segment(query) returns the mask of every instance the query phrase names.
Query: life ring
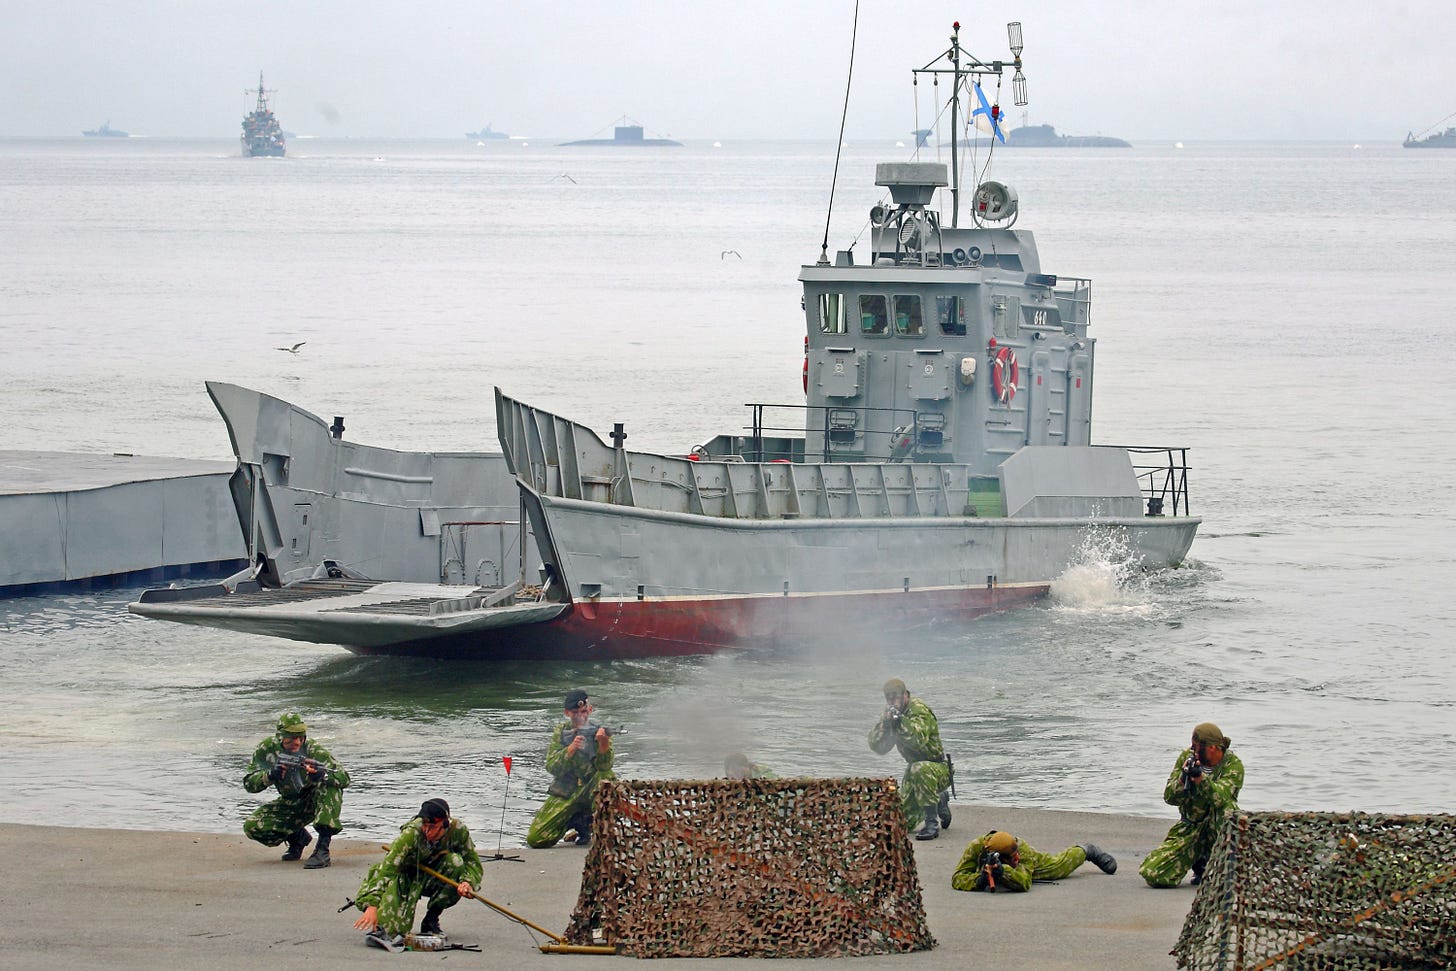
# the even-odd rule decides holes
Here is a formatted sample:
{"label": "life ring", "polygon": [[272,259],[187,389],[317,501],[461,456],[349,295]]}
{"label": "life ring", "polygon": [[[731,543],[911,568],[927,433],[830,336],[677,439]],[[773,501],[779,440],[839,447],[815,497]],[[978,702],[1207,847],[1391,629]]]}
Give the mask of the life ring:
{"label": "life ring", "polygon": [[1019,382],[1019,366],[1013,349],[1002,346],[993,357],[992,380],[993,391],[997,401],[1003,404],[1010,404],[1016,393]]}

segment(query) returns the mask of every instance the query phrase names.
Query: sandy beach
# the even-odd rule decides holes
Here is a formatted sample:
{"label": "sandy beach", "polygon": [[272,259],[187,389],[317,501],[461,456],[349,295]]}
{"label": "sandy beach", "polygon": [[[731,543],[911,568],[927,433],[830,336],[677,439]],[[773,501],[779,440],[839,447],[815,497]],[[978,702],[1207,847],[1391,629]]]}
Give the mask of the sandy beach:
{"label": "sandy beach", "polygon": [[[454,942],[478,944],[483,951],[391,954],[366,946],[352,924],[358,912],[336,913],[381,851],[379,840],[336,838],[331,868],[309,872],[237,834],[104,830],[0,823],[0,847],[10,864],[1,898],[6,919],[0,933],[0,967],[20,969],[193,969],[339,969],[400,961],[413,966],[446,960],[452,966],[501,967],[619,966],[629,958],[542,954],[536,947],[545,939],[474,901],[464,901],[444,914],[443,926]],[[952,828],[935,841],[913,843],[930,927],[939,945],[929,952],[848,959],[857,967],[929,968],[1010,964],[1031,969],[1116,968],[1123,970],[1173,967],[1170,952],[1194,896],[1191,886],[1160,892],[1147,888],[1136,872],[1139,860],[1160,841],[1171,819],[956,805]],[[1119,870],[1109,877],[1088,863],[1065,881],[1035,885],[1029,894],[955,892],[949,878],[968,840],[992,828],[1008,829],[1040,850],[1055,851],[1073,843],[1094,842],[1118,857]],[[577,899],[585,851],[572,845],[546,850],[502,849],[525,860],[486,863],[483,895],[538,925],[562,932]],[[718,960],[717,965],[763,964],[744,958]]]}

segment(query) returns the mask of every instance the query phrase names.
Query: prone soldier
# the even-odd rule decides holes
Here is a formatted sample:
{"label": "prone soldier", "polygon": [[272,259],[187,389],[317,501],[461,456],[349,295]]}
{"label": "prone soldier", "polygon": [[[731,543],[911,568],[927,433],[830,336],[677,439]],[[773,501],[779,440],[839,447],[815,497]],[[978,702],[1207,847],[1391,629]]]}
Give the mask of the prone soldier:
{"label": "prone soldier", "polygon": [[1091,843],[1070,847],[1055,855],[1042,853],[1005,831],[992,831],[967,845],[952,877],[952,888],[963,891],[994,891],[1002,889],[1018,892],[1028,891],[1035,880],[1047,881],[1067,877],[1085,862],[1090,861],[1105,873],[1114,874],[1117,868],[1116,860],[1110,854]]}

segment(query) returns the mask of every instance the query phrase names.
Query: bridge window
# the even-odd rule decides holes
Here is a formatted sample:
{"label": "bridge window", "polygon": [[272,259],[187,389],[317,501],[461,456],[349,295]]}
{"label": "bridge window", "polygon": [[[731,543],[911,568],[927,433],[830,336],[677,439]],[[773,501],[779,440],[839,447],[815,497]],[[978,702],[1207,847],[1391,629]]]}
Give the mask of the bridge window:
{"label": "bridge window", "polygon": [[924,335],[924,331],[921,306],[921,298],[917,295],[897,295],[893,298],[895,314],[895,327],[897,335],[918,337]]}
{"label": "bridge window", "polygon": [[887,299],[884,295],[864,294],[859,297],[861,328],[863,334],[884,336],[888,334],[888,320]]}
{"label": "bridge window", "polygon": [[832,334],[847,334],[847,328],[844,294],[838,293],[823,293],[818,296],[819,318],[819,326],[821,333]]}
{"label": "bridge window", "polygon": [[965,303],[961,296],[954,295],[935,297],[935,308],[936,318],[942,333],[946,335],[957,336],[964,336],[966,332],[965,311]]}

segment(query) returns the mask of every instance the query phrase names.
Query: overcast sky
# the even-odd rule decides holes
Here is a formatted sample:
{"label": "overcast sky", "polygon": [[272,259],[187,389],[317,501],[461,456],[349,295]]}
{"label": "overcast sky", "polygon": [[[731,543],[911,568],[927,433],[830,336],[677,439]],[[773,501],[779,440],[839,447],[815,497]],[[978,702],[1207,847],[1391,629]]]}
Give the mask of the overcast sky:
{"label": "overcast sky", "polygon": [[[627,113],[655,133],[692,139],[833,138],[837,132],[850,47],[854,0],[588,0],[578,3],[497,2],[493,0],[228,0],[0,0],[0,136],[74,135],[101,122],[151,136],[234,136],[261,68],[284,127],[300,134],[361,137],[458,137],[487,123],[514,135],[586,137]],[[861,0],[848,138],[901,138],[913,126],[915,106],[909,74],[943,49],[952,20],[962,21],[962,46],[985,60],[1006,57],[1005,21],[1023,22],[1031,122],[1050,122],[1064,132],[1147,139],[1397,139],[1456,113],[1456,63],[1449,3],[1354,0],[1224,0],[1220,2],[1048,0],[998,6],[961,0]],[[921,89],[921,125],[931,112],[929,91]]]}

